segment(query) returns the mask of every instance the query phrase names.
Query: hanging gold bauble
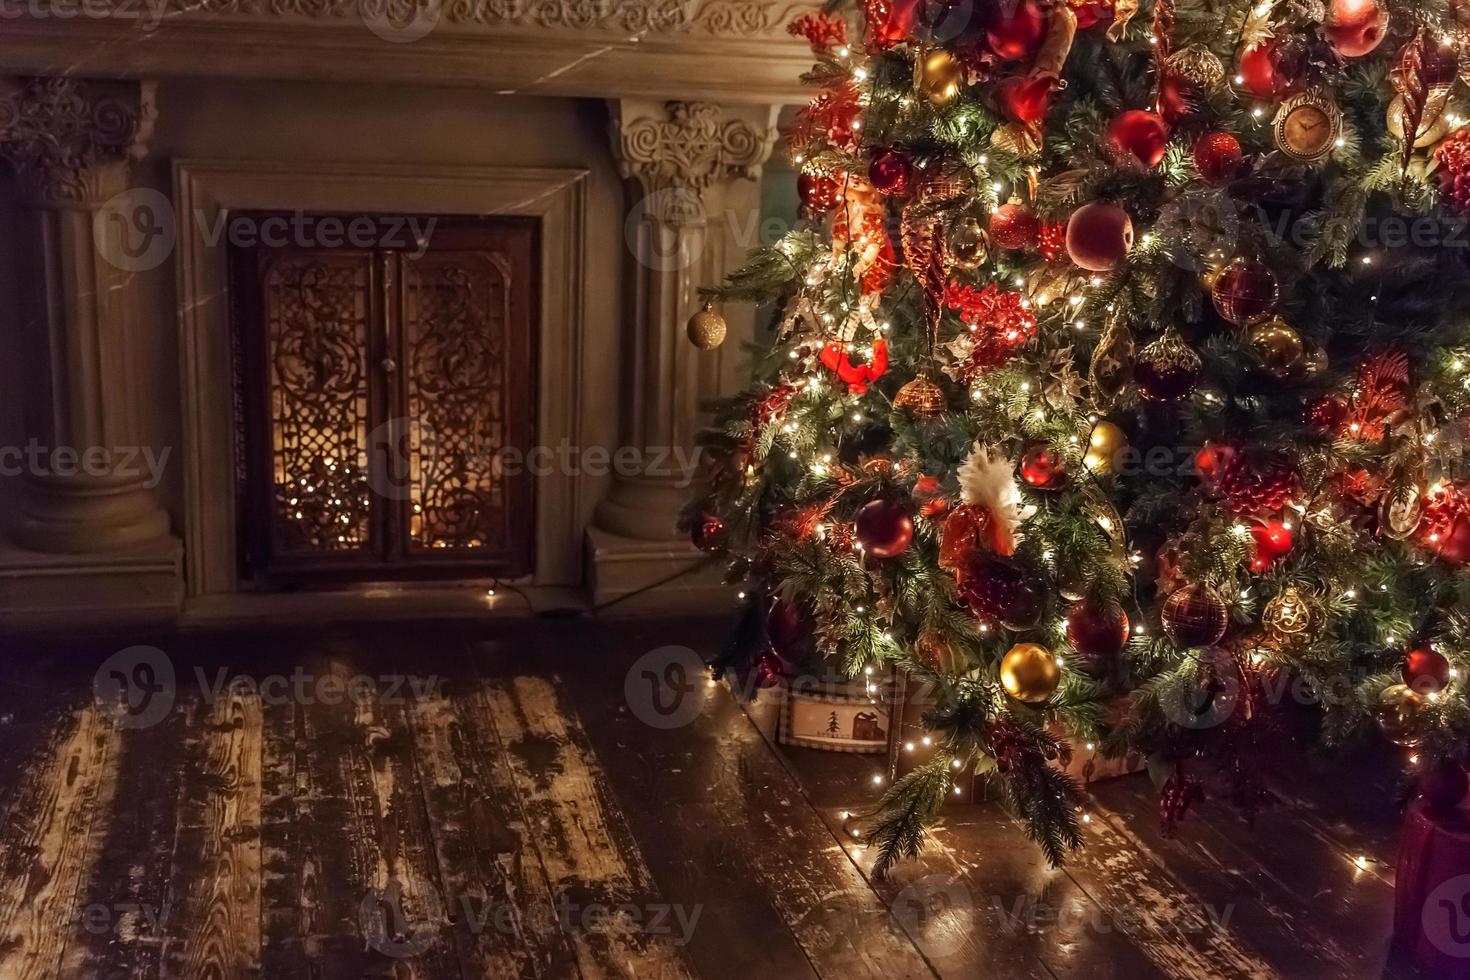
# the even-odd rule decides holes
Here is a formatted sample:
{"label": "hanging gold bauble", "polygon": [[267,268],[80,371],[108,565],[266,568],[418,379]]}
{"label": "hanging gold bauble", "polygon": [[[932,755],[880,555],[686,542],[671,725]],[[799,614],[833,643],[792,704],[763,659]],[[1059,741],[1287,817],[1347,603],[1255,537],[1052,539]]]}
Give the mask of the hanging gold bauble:
{"label": "hanging gold bauble", "polygon": [[1392,685],[1383,691],[1378,703],[1372,709],[1373,716],[1383,734],[1393,743],[1402,747],[1415,747],[1423,740],[1424,730],[1422,714],[1425,702],[1412,688],[1402,683]]}
{"label": "hanging gold bauble", "polygon": [[946,49],[934,49],[916,60],[914,84],[917,91],[933,105],[942,106],[949,104],[958,96],[964,79],[964,68],[958,59]]}
{"label": "hanging gold bauble", "polygon": [[1308,641],[1321,629],[1323,616],[1322,609],[1315,599],[1303,593],[1294,586],[1287,586],[1267,603],[1263,611],[1262,621],[1264,630],[1269,638],[1281,645],[1292,645]]}
{"label": "hanging gold bauble", "polygon": [[[1417,128],[1417,137],[1414,143],[1415,149],[1424,149],[1430,147],[1444,139],[1450,132],[1451,124],[1443,104],[1438,107],[1438,111],[1431,111],[1436,107],[1432,104],[1427,106],[1424,115]],[[1399,140],[1405,139],[1405,130],[1407,122],[1407,111],[1403,97],[1399,95],[1394,98],[1387,111],[1387,129]]]}
{"label": "hanging gold bauble", "polygon": [[1120,463],[1118,456],[1127,446],[1127,438],[1123,430],[1113,423],[1106,420],[1100,420],[1095,424],[1090,433],[1084,458],[1084,464],[1090,473],[1100,476],[1110,475],[1117,472]]}
{"label": "hanging gold bauble", "polygon": [[1170,54],[1165,61],[1171,74],[1188,82],[1199,89],[1208,92],[1220,88],[1225,78],[1225,69],[1219,57],[1203,45],[1190,44]]}
{"label": "hanging gold bauble", "polygon": [[942,388],[922,373],[900,387],[894,398],[894,405],[907,410],[917,417],[932,418],[942,414],[946,406],[946,397]]}
{"label": "hanging gold bauble", "polygon": [[1252,327],[1249,333],[1249,346],[1265,372],[1278,380],[1286,379],[1304,365],[1307,350],[1306,345],[1299,333],[1281,317],[1272,317]]}
{"label": "hanging gold bauble", "polygon": [[1012,647],[1002,659],[1000,667],[1000,677],[1003,686],[1009,695],[1021,701],[1034,704],[1044,702],[1051,697],[1059,685],[1061,677],[1060,666],[1052,653],[1042,646],[1032,643],[1021,643]]}
{"label": "hanging gold bauble", "polygon": [[954,222],[947,231],[943,243],[943,252],[946,262],[952,267],[964,270],[974,269],[984,263],[989,257],[989,235],[978,219],[967,213]]}
{"label": "hanging gold bauble", "polygon": [[1089,380],[1099,407],[1109,409],[1131,382],[1136,364],[1136,345],[1130,329],[1120,319],[1108,326],[1094,351],[1089,368]]}
{"label": "hanging gold bauble", "polygon": [[723,342],[727,333],[727,324],[723,317],[713,309],[713,304],[706,302],[702,308],[690,317],[686,327],[687,334],[692,344],[702,350],[709,350],[719,347]]}

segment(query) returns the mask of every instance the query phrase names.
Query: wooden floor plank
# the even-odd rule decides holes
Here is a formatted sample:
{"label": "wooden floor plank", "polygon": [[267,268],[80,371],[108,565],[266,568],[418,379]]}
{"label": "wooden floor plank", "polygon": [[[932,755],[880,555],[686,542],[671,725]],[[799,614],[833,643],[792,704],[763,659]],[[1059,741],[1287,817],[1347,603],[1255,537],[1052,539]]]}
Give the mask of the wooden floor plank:
{"label": "wooden floor plank", "polygon": [[162,977],[186,980],[242,980],[259,975],[261,956],[260,909],[261,856],[260,852],[262,713],[259,695],[227,688],[206,700],[193,699],[183,707],[189,718],[185,747],[186,760],[171,873],[173,924],[168,930],[162,957]]}
{"label": "wooden floor plank", "polygon": [[184,775],[185,713],[175,710],[153,725],[123,729],[117,767],[121,788],[115,795],[112,809],[100,826],[99,856],[79,903],[83,926],[68,947],[66,973],[73,977],[97,977],[111,980],[153,980],[159,976],[164,939],[176,922],[170,878]]}
{"label": "wooden floor plank", "polygon": [[116,767],[120,736],[109,715],[90,704],[59,716],[0,816],[5,832],[0,839],[0,976],[10,980],[50,980],[61,975],[67,939],[75,939],[80,920],[78,901],[98,854],[94,826],[110,808],[117,783]]}
{"label": "wooden floor plank", "polygon": [[439,866],[453,904],[455,939],[465,976],[529,980],[577,976],[574,952],[555,915],[552,891],[520,808],[509,764],[495,736],[485,700],[473,685],[466,691],[461,684],[452,694],[436,693],[414,698],[409,715]]}
{"label": "wooden floor plank", "polygon": [[[672,980],[691,976],[681,949],[645,929],[657,907],[665,905],[607,787],[604,775],[575,716],[557,695],[556,680],[525,676],[486,684],[484,692],[498,737],[510,761],[519,796],[558,904],[565,903],[575,924],[570,932],[583,978],[624,977],[642,980]],[[610,914],[602,927],[587,918],[596,907]]]}
{"label": "wooden floor plank", "polygon": [[1095,819],[1104,819],[1141,852],[1155,856],[1218,910],[1229,912],[1229,927],[1235,934],[1249,936],[1252,946],[1284,976],[1303,976],[1318,972],[1352,976],[1383,975],[1388,963],[1388,936],[1374,930],[1374,919],[1382,920],[1381,915],[1365,915],[1363,906],[1346,895],[1334,899],[1358,926],[1351,928],[1333,928],[1333,915],[1319,898],[1304,897],[1291,882],[1299,879],[1299,863],[1340,862],[1343,857],[1325,846],[1299,853],[1291,853],[1300,842],[1289,842],[1283,852],[1269,839],[1265,828],[1248,826],[1239,815],[1218,806],[1185,822],[1171,839],[1162,834],[1152,787],[1145,780],[1125,779],[1095,783],[1092,787]]}

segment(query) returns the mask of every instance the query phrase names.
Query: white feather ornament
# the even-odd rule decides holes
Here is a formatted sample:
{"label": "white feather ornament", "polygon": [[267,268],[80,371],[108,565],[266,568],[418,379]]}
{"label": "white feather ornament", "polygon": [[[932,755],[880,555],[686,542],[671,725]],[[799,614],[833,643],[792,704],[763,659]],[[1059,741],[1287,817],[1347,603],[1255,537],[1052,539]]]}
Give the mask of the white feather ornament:
{"label": "white feather ornament", "polygon": [[1024,508],[1020,491],[1015,479],[1013,463],[1003,453],[976,442],[967,459],[957,472],[962,501],[966,504],[985,509],[991,517],[996,549],[1000,554],[1012,554],[1019,538],[1017,531],[1021,523],[1035,508]]}

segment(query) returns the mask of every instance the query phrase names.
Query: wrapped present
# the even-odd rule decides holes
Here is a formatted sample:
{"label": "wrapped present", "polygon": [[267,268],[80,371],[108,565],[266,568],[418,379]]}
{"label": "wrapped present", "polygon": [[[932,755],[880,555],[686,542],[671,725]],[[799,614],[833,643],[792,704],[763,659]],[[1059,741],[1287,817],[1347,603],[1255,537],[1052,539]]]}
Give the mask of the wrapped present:
{"label": "wrapped present", "polygon": [[1470,979],[1470,809],[1465,804],[1447,809],[1432,809],[1420,798],[1409,807],[1403,830],[1396,878],[1394,943],[1421,970],[1433,977]]}

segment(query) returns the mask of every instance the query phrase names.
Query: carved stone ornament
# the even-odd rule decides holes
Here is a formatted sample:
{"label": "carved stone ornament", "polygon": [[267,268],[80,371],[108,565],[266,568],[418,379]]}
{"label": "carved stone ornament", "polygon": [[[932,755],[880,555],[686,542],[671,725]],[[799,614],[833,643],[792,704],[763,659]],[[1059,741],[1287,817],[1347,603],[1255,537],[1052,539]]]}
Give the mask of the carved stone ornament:
{"label": "carved stone ornament", "polygon": [[717,181],[739,177],[755,179],[770,153],[777,134],[775,129],[759,129],[740,119],[725,120],[719,106],[700,102],[670,101],[664,104],[664,116],[642,116],[616,125],[616,138],[623,175],[639,179],[650,193],[677,190],[699,195]]}
{"label": "carved stone ornament", "polygon": [[12,163],[23,182],[43,197],[85,201],[110,192],[97,172],[102,165],[127,163],[143,157],[156,117],[152,83],[131,81],[98,81],[61,77],[0,78],[0,156]]}

